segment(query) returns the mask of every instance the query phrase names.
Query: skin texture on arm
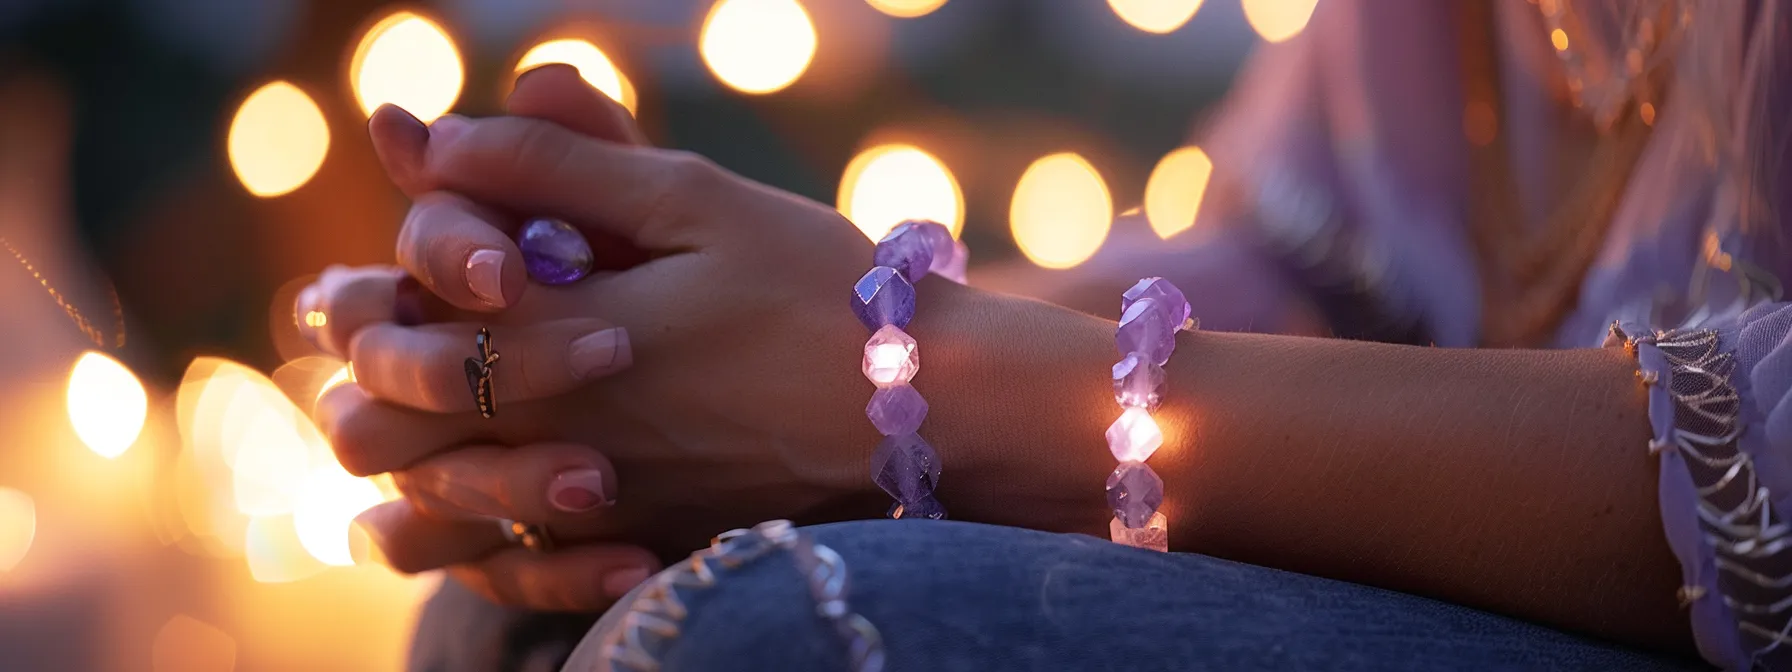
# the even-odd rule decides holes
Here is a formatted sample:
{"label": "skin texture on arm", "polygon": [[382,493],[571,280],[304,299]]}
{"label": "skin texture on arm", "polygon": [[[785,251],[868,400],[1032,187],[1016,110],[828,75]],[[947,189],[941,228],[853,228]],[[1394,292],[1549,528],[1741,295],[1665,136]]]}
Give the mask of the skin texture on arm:
{"label": "skin texture on arm", "polygon": [[[1689,630],[1673,596],[1680,579],[1656,510],[1656,465],[1643,448],[1649,440],[1644,395],[1631,360],[1620,350],[1527,351],[1435,349],[1335,340],[1201,332],[1182,334],[1168,366],[1171,389],[1157,416],[1167,441],[1150,463],[1164,477],[1173,548],[1421,594],[1650,648],[1690,651]],[[1106,536],[1105,476],[1115,466],[1102,433],[1117,414],[1107,369],[1116,359],[1112,323],[1032,301],[923,282],[922,302],[945,315],[932,321],[920,316],[911,330],[929,349],[930,370],[953,372],[917,379],[917,388],[936,402],[925,431],[941,448],[946,474],[940,497],[962,518]]]}

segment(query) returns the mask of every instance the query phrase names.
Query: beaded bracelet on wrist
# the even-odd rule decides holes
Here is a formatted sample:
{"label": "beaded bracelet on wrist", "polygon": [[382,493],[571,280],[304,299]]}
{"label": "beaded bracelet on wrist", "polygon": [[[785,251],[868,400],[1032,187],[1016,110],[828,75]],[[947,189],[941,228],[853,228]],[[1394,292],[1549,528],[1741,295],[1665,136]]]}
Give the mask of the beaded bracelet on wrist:
{"label": "beaded bracelet on wrist", "polygon": [[1107,498],[1115,517],[1110,521],[1110,534],[1113,542],[1161,551],[1168,550],[1167,518],[1158,510],[1163,500],[1163,481],[1145,462],[1163,444],[1164,438],[1151,413],[1160,406],[1168,384],[1164,367],[1175,348],[1175,332],[1197,328],[1198,323],[1190,318],[1191,308],[1182,292],[1166,279],[1153,277],[1142,279],[1123,295],[1122,316],[1116,334],[1117,347],[1123,358],[1111,369],[1116,401],[1123,409],[1119,418],[1107,429],[1106,438],[1111,452],[1120,463],[1106,481]]}
{"label": "beaded bracelet on wrist", "polygon": [[887,514],[892,518],[946,518],[946,510],[934,495],[942,468],[936,451],[916,433],[928,413],[927,403],[910,384],[920,365],[917,341],[903,330],[914,317],[916,296],[913,284],[931,272],[963,284],[968,252],[942,224],[923,220],[911,220],[898,225],[875,246],[874,267],[853,285],[852,308],[859,320],[873,333],[863,350],[862,371],[877,388],[867,408],[867,417],[885,437],[872,456],[871,471],[876,484],[896,501]]}

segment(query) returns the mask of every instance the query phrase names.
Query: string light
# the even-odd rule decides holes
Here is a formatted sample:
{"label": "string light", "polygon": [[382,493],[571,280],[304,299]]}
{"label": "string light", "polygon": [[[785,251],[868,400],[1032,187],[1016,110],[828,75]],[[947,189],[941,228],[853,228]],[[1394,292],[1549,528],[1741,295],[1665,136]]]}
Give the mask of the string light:
{"label": "string light", "polygon": [[[15,260],[48,294],[56,304],[69,318],[80,332],[94,342],[96,347],[107,348],[107,341],[103,333],[57,290],[26,256],[6,238],[0,236],[0,248],[4,248]],[[115,291],[108,285],[107,292],[111,300],[113,310],[115,339],[111,347],[122,348],[126,341],[125,324],[120,301]]]}
{"label": "string light", "polygon": [[321,167],[329,148],[330,134],[321,110],[311,97],[287,81],[276,81],[263,86],[249,95],[240,106],[230,124],[227,139],[227,153],[232,167],[239,180],[250,193],[258,197],[269,198],[292,192],[307,183]]}
{"label": "string light", "polygon": [[1164,34],[1174,31],[1188,22],[1200,8],[1203,0],[1108,0],[1111,9],[1125,22],[1142,31],[1155,34]]}
{"label": "string light", "polygon": [[1307,24],[1319,0],[1242,0],[1242,8],[1247,21],[1263,40],[1272,43],[1283,42],[1299,34]]}
{"label": "string light", "polygon": [[142,384],[133,373],[120,362],[102,353],[87,351],[80,356],[70,373],[66,398],[68,416],[75,433],[90,450],[108,459],[116,458],[130,448],[141,432],[147,413],[147,396]]}
{"label": "string light", "polygon": [[1154,231],[1162,238],[1167,239],[1193,226],[1201,205],[1214,166],[1204,151],[1197,147],[1184,147],[1169,153],[1154,168],[1146,185],[1143,210]]}
{"label": "string light", "polygon": [[623,105],[631,115],[636,114],[637,104],[634,87],[603,51],[590,41],[574,38],[566,38],[543,42],[531,48],[518,61],[514,71],[519,72],[550,63],[561,63],[573,66],[587,83]]}
{"label": "string light", "polygon": [[376,23],[362,38],[351,60],[350,79],[356,98],[365,114],[370,115],[382,104],[390,103],[402,108],[424,122],[432,121],[452,108],[460,93],[464,79],[463,65],[457,48],[448,33],[434,22],[411,12],[397,12]]}
{"label": "string light", "polygon": [[25,493],[11,488],[0,487],[0,572],[10,571],[20,563],[32,546],[36,530],[36,511],[33,499]]}
{"label": "string light", "polygon": [[897,224],[908,219],[928,219],[945,225],[955,237],[961,232],[964,208],[963,195],[955,178],[943,162],[920,148],[903,144],[888,144],[865,149],[852,159],[843,174],[837,200],[837,208],[874,242],[881,239]]}
{"label": "string light", "polygon": [[899,18],[914,18],[927,15],[945,4],[947,0],[867,0],[872,7],[888,15]]}
{"label": "string light", "polygon": [[783,89],[800,77],[813,59],[817,45],[817,35],[807,12],[797,0],[720,0],[712,7],[703,24],[699,42],[699,51],[708,68],[727,86],[746,93],[765,94]]}
{"label": "string light", "polygon": [[1111,226],[1113,213],[1111,197],[1107,186],[1093,166],[1081,156],[1073,153],[1059,153],[1040,158],[1030,165],[1019,180],[1011,202],[1010,225],[1016,244],[1027,258],[1039,266],[1055,269],[1071,268],[1083,262],[1097,251],[1104,241]]}

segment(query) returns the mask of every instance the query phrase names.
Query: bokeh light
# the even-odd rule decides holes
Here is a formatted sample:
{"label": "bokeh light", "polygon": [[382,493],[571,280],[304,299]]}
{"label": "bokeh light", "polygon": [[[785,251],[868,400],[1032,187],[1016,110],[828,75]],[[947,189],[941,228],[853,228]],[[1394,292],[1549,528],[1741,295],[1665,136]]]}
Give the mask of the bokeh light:
{"label": "bokeh light", "polygon": [[1191,19],[1201,7],[1203,0],[1107,0],[1110,7],[1122,20],[1136,28],[1149,33],[1162,34],[1171,32],[1179,28]]}
{"label": "bokeh light", "polygon": [[872,7],[888,15],[899,18],[913,18],[922,16],[932,12],[945,4],[947,0],[866,0]]}
{"label": "bokeh light", "polygon": [[328,566],[349,566],[355,564],[350,549],[350,532],[354,517],[385,500],[380,489],[367,479],[357,478],[335,465],[327,465],[313,470],[302,488],[293,515],[293,524],[300,544],[309,555]]}
{"label": "bokeh light", "polygon": [[430,20],[410,12],[397,12],[379,21],[363,36],[351,60],[350,79],[356,97],[364,113],[370,115],[382,104],[390,103],[402,108],[424,122],[432,121],[452,108],[460,93],[464,79],[463,65],[457,48],[447,32]]}
{"label": "bokeh light", "polygon": [[120,362],[99,352],[89,351],[80,356],[70,374],[67,392],[67,412],[76,435],[92,451],[109,459],[119,457],[135,442],[143,427],[147,412],[147,396],[144,388],[136,376]]}
{"label": "bokeh light", "polygon": [[330,146],[330,134],[322,112],[312,98],[292,84],[284,81],[276,81],[263,86],[249,95],[239,108],[231,122],[227,138],[227,153],[232,167],[239,180],[251,194],[264,198],[278,196],[294,191],[308,182],[322,165]]}
{"label": "bokeh light", "polygon": [[706,65],[727,86],[746,93],[765,94],[783,89],[799,78],[808,67],[816,52],[817,34],[809,15],[797,0],[718,0],[704,20],[698,48]]}
{"label": "bokeh light", "polygon": [[36,530],[36,511],[33,499],[25,493],[14,489],[0,487],[0,572],[8,572],[20,563],[32,546]]}
{"label": "bokeh light", "polygon": [[1272,43],[1282,42],[1299,34],[1307,24],[1319,0],[1242,0],[1242,9],[1247,21],[1263,40]]}
{"label": "bokeh light", "polygon": [[956,237],[962,229],[964,206],[962,191],[949,169],[936,157],[914,146],[901,144],[888,144],[865,149],[851,160],[843,174],[837,199],[837,208],[873,241],[879,240],[900,222],[911,219],[928,219],[944,224]]}
{"label": "bokeh light", "polygon": [[568,38],[545,41],[529,49],[518,61],[514,70],[519,73],[538,66],[553,63],[561,63],[573,66],[587,83],[623,105],[632,115],[636,113],[637,103],[634,88],[627,78],[595,44],[582,39]]}
{"label": "bokeh light", "polygon": [[229,672],[235,669],[238,646],[232,637],[218,628],[184,615],[177,615],[165,623],[158,632],[152,644],[151,669],[155,672]]}
{"label": "bokeh light", "polygon": [[1059,153],[1040,158],[1027,167],[1016,187],[1010,209],[1010,226],[1017,246],[1028,259],[1042,267],[1060,269],[1074,267],[1093,255],[1104,241],[1111,226],[1113,213],[1111,197],[1106,185],[1096,169],[1082,156],[1072,153]]}
{"label": "bokeh light", "polygon": [[1162,238],[1167,239],[1193,226],[1214,167],[1210,159],[1199,147],[1184,147],[1169,153],[1153,169],[1145,189],[1143,210],[1154,231]]}

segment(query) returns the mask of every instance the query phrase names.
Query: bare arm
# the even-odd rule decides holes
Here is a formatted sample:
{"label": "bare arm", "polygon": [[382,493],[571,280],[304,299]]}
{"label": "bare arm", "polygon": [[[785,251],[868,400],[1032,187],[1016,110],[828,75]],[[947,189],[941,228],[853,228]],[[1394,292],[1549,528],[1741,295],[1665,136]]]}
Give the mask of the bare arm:
{"label": "bare arm", "polygon": [[[1173,547],[1416,593],[1644,646],[1690,651],[1689,631],[1673,596],[1679,577],[1656,511],[1656,465],[1648,456],[1644,395],[1632,362],[1620,351],[1451,350],[1305,338],[1202,332],[1182,335],[1169,365],[1171,393],[1157,416],[1168,440],[1150,463],[1165,478]],[[930,345],[928,370],[956,372],[916,382],[934,404],[928,430],[942,448],[949,481],[941,494],[959,517],[1106,536],[1103,479],[1114,465],[1102,432],[1117,414],[1107,369],[1116,359],[1112,323],[1036,302],[923,283],[923,302],[952,307],[916,321],[917,336]]]}

